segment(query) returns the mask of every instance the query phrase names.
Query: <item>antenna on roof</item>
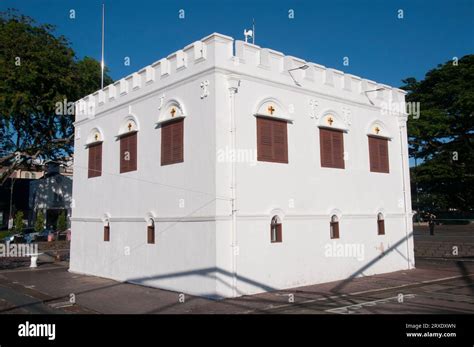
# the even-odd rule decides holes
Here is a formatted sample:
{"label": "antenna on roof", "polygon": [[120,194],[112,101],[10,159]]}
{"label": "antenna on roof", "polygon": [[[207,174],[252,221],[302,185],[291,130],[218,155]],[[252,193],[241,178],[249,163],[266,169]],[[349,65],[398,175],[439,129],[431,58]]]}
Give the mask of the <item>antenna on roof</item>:
{"label": "antenna on roof", "polygon": [[251,30],[246,30],[245,28],[244,32],[245,40],[246,44],[248,42],[248,38],[251,37],[253,38],[253,31]]}
{"label": "antenna on roof", "polygon": [[244,29],[245,42],[247,43],[250,36],[252,39],[252,44],[255,44],[255,21],[253,18],[252,29],[250,30]]}
{"label": "antenna on roof", "polygon": [[105,67],[104,56],[104,39],[105,15],[105,5],[103,2],[102,7],[102,41],[101,46],[102,50],[101,57],[101,89],[105,88],[104,87],[104,71]]}

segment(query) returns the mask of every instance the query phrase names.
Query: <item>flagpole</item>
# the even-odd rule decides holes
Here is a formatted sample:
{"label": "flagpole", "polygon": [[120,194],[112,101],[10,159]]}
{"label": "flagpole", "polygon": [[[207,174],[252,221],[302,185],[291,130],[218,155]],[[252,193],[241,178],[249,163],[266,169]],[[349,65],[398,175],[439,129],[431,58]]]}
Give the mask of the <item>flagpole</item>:
{"label": "flagpole", "polygon": [[255,44],[255,19],[253,19],[253,25],[252,23],[253,28],[251,29],[253,29],[252,34],[252,44]]}
{"label": "flagpole", "polygon": [[104,39],[105,13],[105,4],[102,4],[102,46],[101,65],[101,89],[105,88],[104,87],[104,70],[105,66],[104,59]]}

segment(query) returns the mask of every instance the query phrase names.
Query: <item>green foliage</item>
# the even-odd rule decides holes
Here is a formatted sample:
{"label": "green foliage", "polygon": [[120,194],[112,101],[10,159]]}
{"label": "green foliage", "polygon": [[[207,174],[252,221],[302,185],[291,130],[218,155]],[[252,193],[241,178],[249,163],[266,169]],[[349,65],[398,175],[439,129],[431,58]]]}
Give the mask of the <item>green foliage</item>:
{"label": "green foliage", "polygon": [[[76,59],[74,52],[65,36],[55,35],[53,26],[48,24],[37,24],[32,18],[20,15],[15,10],[0,13],[0,133],[4,135],[0,137],[0,147],[6,154],[18,151],[32,155],[39,151],[44,159],[59,159],[72,152],[73,146],[72,141],[56,141],[60,139],[72,138],[74,114],[56,114],[58,102],[73,102],[94,91],[100,89],[100,63],[88,56],[81,60]],[[112,79],[105,73],[105,85],[112,83]]]}
{"label": "green foliage", "polygon": [[67,223],[67,219],[66,215],[64,211],[62,211],[58,217],[56,229],[59,231],[64,231],[66,230],[68,225]]}
{"label": "green foliage", "polygon": [[413,78],[406,79],[402,88],[408,91],[407,102],[420,102],[420,119],[409,118],[408,128],[410,155],[417,158],[419,165],[411,170],[412,182],[412,189],[418,186],[418,205],[417,207],[417,193],[413,190],[414,208],[437,210],[455,209],[468,210],[474,209],[474,66],[474,55],[467,55],[460,59],[456,65],[449,61],[428,72],[423,81],[417,81]]}
{"label": "green foliage", "polygon": [[34,226],[34,230],[37,232],[40,232],[44,230],[45,226],[45,217],[44,215],[40,210],[37,214]]}
{"label": "green foliage", "polygon": [[13,229],[15,233],[21,233],[23,230],[25,226],[24,223],[24,214],[22,211],[18,211],[15,215],[14,221],[13,224]]}

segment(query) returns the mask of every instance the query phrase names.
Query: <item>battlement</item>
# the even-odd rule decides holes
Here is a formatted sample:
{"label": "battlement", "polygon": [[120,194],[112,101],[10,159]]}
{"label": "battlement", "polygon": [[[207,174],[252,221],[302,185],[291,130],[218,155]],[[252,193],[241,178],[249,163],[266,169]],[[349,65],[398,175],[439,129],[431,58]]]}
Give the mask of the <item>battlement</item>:
{"label": "battlement", "polygon": [[[349,74],[295,57],[287,56],[280,52],[248,43],[218,33],[214,33],[185,47],[113,83],[81,99],[76,102],[76,122],[90,118],[122,102],[128,102],[143,94],[158,90],[170,84],[211,68],[219,68],[254,78],[258,78],[271,82],[283,84],[294,87],[296,86],[307,92],[311,91],[330,96],[341,97],[352,101],[380,107],[396,103],[403,104],[406,92],[402,90]],[[296,69],[306,64],[307,69]]]}

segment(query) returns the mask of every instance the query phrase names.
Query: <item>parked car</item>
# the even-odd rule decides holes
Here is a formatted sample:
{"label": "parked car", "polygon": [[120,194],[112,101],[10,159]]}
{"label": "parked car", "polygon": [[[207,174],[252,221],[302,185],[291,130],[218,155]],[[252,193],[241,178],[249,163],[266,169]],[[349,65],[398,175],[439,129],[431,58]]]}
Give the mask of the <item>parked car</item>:
{"label": "parked car", "polygon": [[7,243],[13,243],[14,240],[16,235],[17,235],[19,234],[15,234],[7,236],[2,239],[2,242]]}
{"label": "parked car", "polygon": [[23,237],[23,241],[27,243],[30,243],[34,241],[39,233],[35,231],[35,229],[31,227],[23,229],[22,233]]}
{"label": "parked car", "polygon": [[43,231],[39,232],[35,239],[35,241],[48,241],[48,235],[53,234],[54,234],[54,231],[51,229],[44,229]]}

